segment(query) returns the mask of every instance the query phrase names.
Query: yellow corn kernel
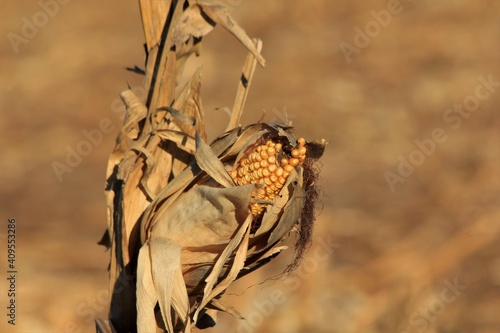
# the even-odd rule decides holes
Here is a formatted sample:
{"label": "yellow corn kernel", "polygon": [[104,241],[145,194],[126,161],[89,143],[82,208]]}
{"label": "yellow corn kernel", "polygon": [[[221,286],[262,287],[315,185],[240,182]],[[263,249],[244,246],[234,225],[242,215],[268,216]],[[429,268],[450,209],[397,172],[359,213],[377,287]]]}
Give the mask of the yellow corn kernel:
{"label": "yellow corn kernel", "polygon": [[299,163],[299,162],[298,158],[293,158],[289,160],[289,165],[293,167],[296,167]]}

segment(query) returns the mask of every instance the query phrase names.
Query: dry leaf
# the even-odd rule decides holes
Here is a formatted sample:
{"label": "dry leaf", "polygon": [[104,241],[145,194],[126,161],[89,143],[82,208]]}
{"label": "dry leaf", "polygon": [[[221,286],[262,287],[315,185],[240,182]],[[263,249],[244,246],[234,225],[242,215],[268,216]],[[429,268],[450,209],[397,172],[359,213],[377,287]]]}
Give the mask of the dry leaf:
{"label": "dry leaf", "polygon": [[202,11],[200,6],[195,4],[188,7],[180,17],[176,27],[175,27],[172,39],[172,44],[179,44],[184,43],[192,36],[200,38],[210,32],[214,28],[215,24],[212,20],[211,22],[206,15],[202,15]]}

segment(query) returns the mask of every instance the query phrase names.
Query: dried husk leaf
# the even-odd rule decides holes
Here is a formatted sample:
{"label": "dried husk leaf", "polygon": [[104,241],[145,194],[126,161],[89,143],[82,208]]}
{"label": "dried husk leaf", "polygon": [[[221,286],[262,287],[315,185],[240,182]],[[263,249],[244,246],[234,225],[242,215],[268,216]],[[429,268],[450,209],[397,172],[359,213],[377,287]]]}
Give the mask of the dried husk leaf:
{"label": "dried husk leaf", "polygon": [[96,332],[99,333],[117,333],[113,326],[109,320],[106,320],[98,318],[95,320],[96,326]]}
{"label": "dried husk leaf", "polygon": [[202,10],[200,6],[195,4],[188,7],[181,16],[176,27],[175,27],[173,36],[172,37],[172,44],[179,44],[184,43],[192,36],[197,37],[201,37],[207,34],[214,28],[215,24],[213,21],[209,21],[207,17],[202,14]]}
{"label": "dried husk leaf", "polygon": [[[233,106],[229,122],[226,128],[226,132],[231,130],[235,128],[240,125],[240,120],[243,113],[243,109],[245,104],[249,89],[257,63],[257,59],[250,53],[247,57],[243,68],[241,77],[239,82],[235,100]],[[255,39],[252,41],[255,46],[256,50],[260,53],[262,50],[262,40]]]}
{"label": "dried husk leaf", "polygon": [[149,244],[146,244],[139,250],[137,272],[137,326],[138,332],[155,332],[157,326],[154,312],[149,309],[154,308],[158,300],[152,275],[151,258]]}
{"label": "dried husk leaf", "polygon": [[[249,234],[250,230],[249,226],[254,217],[249,214],[244,223],[240,226],[235,234],[231,238],[224,250],[220,255],[214,265],[209,276],[205,280],[206,284],[204,290],[204,296],[194,316],[195,320],[201,308],[202,308],[213,298],[228,287],[231,282],[235,280],[238,272],[244,266],[244,262],[248,245]],[[235,249],[234,261],[231,265],[231,269],[226,277],[219,283],[217,283],[229,258],[232,256]]]}
{"label": "dried husk leaf", "polygon": [[231,187],[235,185],[233,180],[228,173],[224,167],[222,163],[214,153],[210,147],[198,136],[197,139],[198,148],[195,154],[196,161],[199,167],[210,177],[221,185],[225,187]]}
{"label": "dried husk leaf", "polygon": [[[149,238],[148,244],[150,251],[152,276],[156,294],[161,309],[170,309],[167,311],[161,311],[163,322],[166,326],[169,332],[173,332],[173,323],[171,309],[172,298],[174,283],[181,268],[181,259],[180,255],[181,249],[179,245],[167,238],[159,236]],[[152,331],[139,331],[139,333],[146,333]],[[147,326],[149,327],[154,323],[148,323]],[[151,313],[154,313],[151,307],[149,307]]]}
{"label": "dried husk leaf", "polygon": [[238,319],[244,319],[244,317],[232,306],[216,298],[212,299],[209,305],[209,308],[212,309],[225,312],[229,314]]}
{"label": "dried husk leaf", "polygon": [[159,44],[162,38],[162,34],[169,11],[171,7],[172,2],[171,0],[159,1],[143,0],[139,0],[140,10],[143,27],[146,40],[147,50],[148,52],[154,47]]}

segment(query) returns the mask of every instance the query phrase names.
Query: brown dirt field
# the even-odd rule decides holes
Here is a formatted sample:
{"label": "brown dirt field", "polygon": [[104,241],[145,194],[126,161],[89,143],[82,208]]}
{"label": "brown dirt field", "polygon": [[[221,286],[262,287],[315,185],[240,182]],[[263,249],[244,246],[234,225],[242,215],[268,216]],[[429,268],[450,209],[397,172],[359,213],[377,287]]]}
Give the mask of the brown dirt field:
{"label": "brown dirt field", "polygon": [[[385,332],[433,332],[500,333],[500,119],[497,114],[500,103],[500,1],[403,1],[393,9],[393,1],[370,0],[361,2],[339,1],[245,1],[233,12],[250,36],[263,39],[267,68],[257,70],[247,103],[244,124],[258,120],[264,108],[272,118],[282,120],[287,115],[305,138],[325,138],[330,142],[321,163],[322,210],[317,220],[314,242],[301,267],[287,279],[260,281],[277,276],[290,259],[286,254],[274,264],[238,282],[227,297],[248,320],[244,323],[222,314],[218,326],[205,332]],[[143,65],[143,38],[137,2],[68,1],[51,17],[44,15],[39,4],[32,1],[8,1],[3,4],[1,62],[0,165],[0,262],[0,332],[93,332],[94,316],[106,317],[108,252],[96,245],[106,226],[103,190],[107,160],[120,122],[119,91],[141,84],[141,77],[123,68]],[[191,62],[188,73],[202,63],[204,71],[202,91],[210,138],[220,134],[228,117],[214,108],[231,105],[246,52],[235,39],[218,27],[204,39],[202,57]],[[7,218],[17,220],[17,326],[7,325]],[[59,180],[53,168],[53,162],[65,163],[67,149],[85,148],[83,132],[98,128],[104,118],[115,128],[106,134]],[[8,33],[22,35],[23,17],[33,23],[33,15],[40,26],[25,42],[12,47]],[[394,11],[382,26],[370,12]],[[358,47],[348,62],[339,45]],[[391,171],[394,182],[392,189],[384,176]],[[356,28],[370,30],[364,40]],[[486,86],[482,82],[489,79],[494,82]]]}

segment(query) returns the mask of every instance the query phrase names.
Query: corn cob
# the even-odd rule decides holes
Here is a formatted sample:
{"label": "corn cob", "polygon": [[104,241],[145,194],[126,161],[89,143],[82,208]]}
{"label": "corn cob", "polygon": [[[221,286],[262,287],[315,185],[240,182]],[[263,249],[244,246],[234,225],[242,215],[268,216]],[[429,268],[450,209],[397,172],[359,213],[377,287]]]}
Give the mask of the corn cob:
{"label": "corn cob", "polygon": [[[296,166],[300,165],[304,162],[306,155],[305,138],[299,138],[297,147],[292,147],[289,153],[284,151],[282,143],[276,142],[269,140],[264,144],[257,147],[249,154],[240,160],[235,169],[231,171],[231,176],[238,185],[256,184],[258,185],[254,198],[266,201],[272,201],[282,188],[286,182],[288,176]],[[250,210],[254,217],[261,215],[265,207],[262,203],[251,203]]]}

